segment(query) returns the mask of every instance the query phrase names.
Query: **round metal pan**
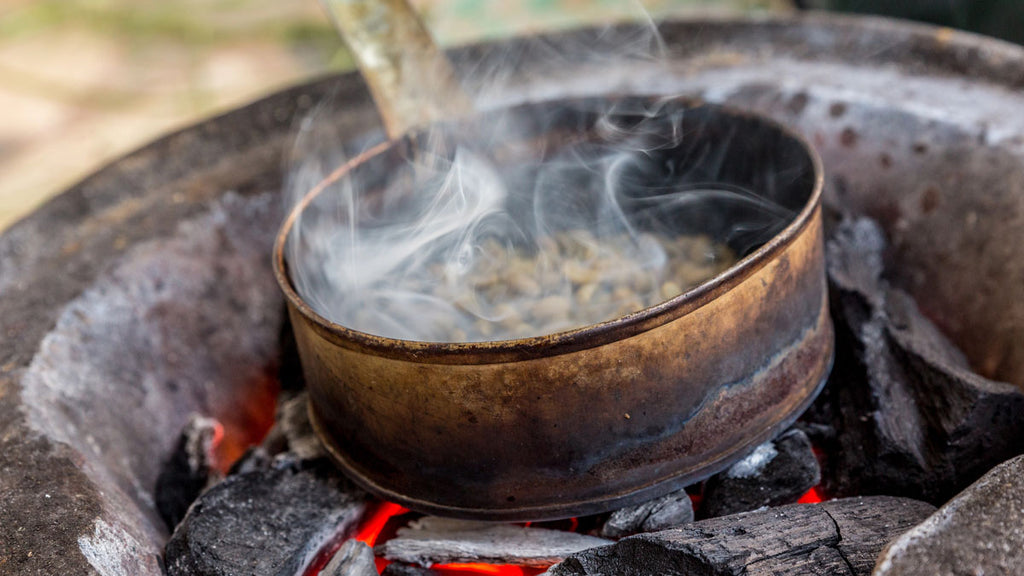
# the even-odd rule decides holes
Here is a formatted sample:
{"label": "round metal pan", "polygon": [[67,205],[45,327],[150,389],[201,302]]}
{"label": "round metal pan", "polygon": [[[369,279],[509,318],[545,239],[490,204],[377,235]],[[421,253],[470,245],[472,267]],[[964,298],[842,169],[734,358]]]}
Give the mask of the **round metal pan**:
{"label": "round metal pan", "polygon": [[[607,322],[542,337],[479,343],[425,343],[381,337],[337,325],[315,312],[293,288],[284,250],[297,217],[335,182],[368,168],[376,170],[406,160],[417,144],[417,134],[376,146],[339,169],[294,209],[279,232],[274,251],[275,274],[286,298],[309,391],[311,422],[336,462],[354,481],[375,494],[420,511],[458,517],[501,520],[539,520],[597,513],[639,502],[691,484],[721,470],[790,424],[810,403],[823,384],[832,363],[833,340],[824,271],[820,205],[822,182],[821,160],[800,136],[770,119],[721,107],[679,100],[669,105],[686,109],[682,126],[698,139],[735,138],[741,145],[732,147],[720,179],[767,194],[792,209],[793,217],[783,229],[720,275],[666,302]],[[597,117],[569,111],[562,122],[530,125],[538,110],[594,108],[574,100],[524,105],[510,111],[522,119],[516,140],[495,145],[511,149],[564,143],[568,131],[585,134]]]}

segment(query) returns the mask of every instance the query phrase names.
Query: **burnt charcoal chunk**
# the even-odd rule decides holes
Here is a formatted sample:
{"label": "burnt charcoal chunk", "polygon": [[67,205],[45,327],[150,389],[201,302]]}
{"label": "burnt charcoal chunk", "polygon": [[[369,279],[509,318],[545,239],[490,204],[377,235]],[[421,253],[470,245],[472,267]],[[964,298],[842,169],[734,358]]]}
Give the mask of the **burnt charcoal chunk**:
{"label": "burnt charcoal chunk", "polygon": [[933,512],[934,508],[926,503],[902,498],[871,497],[839,500],[823,504],[798,504],[698,521],[678,528],[628,537],[613,545],[600,547],[574,554],[549,570],[549,576],[598,575],[637,576],[654,574],[684,576],[722,574],[786,574],[792,576],[816,576],[824,573],[851,576],[867,576],[872,569],[861,561],[872,553],[877,554],[886,543]]}
{"label": "burnt charcoal chunk", "polygon": [[428,516],[412,522],[408,527],[400,528],[396,537],[378,546],[376,551],[387,559],[429,567],[435,564],[447,563],[478,562],[493,564],[513,564],[522,566],[545,567],[560,561],[570,554],[589,548],[610,544],[609,540],[576,533],[541,528],[434,517]]}
{"label": "burnt charcoal chunk", "polygon": [[290,576],[300,572],[322,548],[342,537],[358,522],[365,508],[365,497],[327,465],[319,463],[311,466],[288,466],[250,472],[229,477],[203,494],[191,508],[166,545],[166,563],[168,576],[223,576],[249,574]]}
{"label": "burnt charcoal chunk", "polygon": [[805,418],[811,424],[836,430],[830,441],[821,445],[827,455],[824,475],[827,492],[839,495],[883,493],[921,498],[934,503],[944,502],[997,464],[1024,451],[1024,393],[1011,385],[988,380],[971,371],[964,357],[919,310],[911,296],[891,286],[883,277],[886,243],[879,226],[867,219],[842,221],[826,246],[832,311],[836,329],[836,359],[828,385]]}
{"label": "burnt charcoal chunk", "polygon": [[793,574],[843,576],[862,573],[852,571],[851,567],[837,549],[826,546],[822,546],[813,550],[805,556],[802,555],[796,558],[785,556],[769,558],[752,564],[747,567],[742,576],[780,576]]}
{"label": "burnt charcoal chunk", "polygon": [[279,398],[276,414],[276,423],[263,440],[262,447],[268,454],[276,458],[284,454],[289,458],[301,460],[315,460],[327,457],[327,453],[312,427],[308,413],[308,395],[304,390],[297,392],[283,392]]}
{"label": "burnt charcoal chunk", "polygon": [[877,576],[951,576],[963,574],[1018,574],[1024,566],[1024,456],[1019,456],[993,469],[926,520],[891,543],[879,559]]}
{"label": "burnt charcoal chunk", "polygon": [[638,533],[662,530],[678,526],[693,521],[694,513],[691,499],[684,489],[669,494],[638,505],[628,507],[613,512],[601,528],[601,535],[608,538],[619,538]]}
{"label": "burnt charcoal chunk", "polygon": [[154,493],[157,510],[169,529],[173,530],[185,515],[190,505],[208,485],[218,477],[214,463],[213,450],[215,438],[220,424],[214,419],[193,414],[183,430],[172,456],[163,466],[158,477]]}
{"label": "burnt charcoal chunk", "polygon": [[288,450],[304,461],[327,457],[327,453],[314,431],[308,415],[308,394],[303,391],[294,397],[282,402],[278,408],[277,415],[277,426],[286,440]]}
{"label": "burnt charcoal chunk", "polygon": [[357,540],[347,540],[340,548],[319,574],[319,576],[378,576],[373,551],[367,544]]}
{"label": "burnt charcoal chunk", "polygon": [[870,574],[880,551],[886,544],[899,535],[905,532],[935,511],[935,507],[927,503],[913,499],[876,496],[849,498],[824,502],[820,506],[834,521],[840,538],[836,548],[856,574]]}
{"label": "burnt charcoal chunk", "polygon": [[738,462],[729,469],[709,479],[705,486],[701,507],[702,517],[714,517],[757,509],[763,506],[776,506],[795,502],[808,490],[820,482],[820,468],[807,435],[799,430],[791,429],[773,441],[761,445],[748,457]]}
{"label": "burnt charcoal chunk", "polygon": [[272,458],[268,451],[261,446],[251,446],[232,466],[227,473],[230,475],[234,475],[269,469],[272,463]]}

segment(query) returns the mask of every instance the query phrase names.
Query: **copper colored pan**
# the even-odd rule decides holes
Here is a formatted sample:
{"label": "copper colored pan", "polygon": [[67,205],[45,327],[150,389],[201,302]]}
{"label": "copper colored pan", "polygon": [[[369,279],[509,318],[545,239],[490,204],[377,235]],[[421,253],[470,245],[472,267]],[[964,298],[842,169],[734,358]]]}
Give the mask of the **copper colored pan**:
{"label": "copper colored pan", "polygon": [[[313,426],[338,464],[355,481],[377,495],[421,511],[473,519],[538,520],[602,512],[667,493],[718,472],[790,424],[812,400],[825,380],[832,359],[833,339],[824,274],[820,206],[822,171],[818,157],[802,138],[771,120],[714,106],[675,101],[669,106],[686,108],[683,127],[697,140],[744,136],[724,164],[721,180],[765,193],[793,209],[793,218],[780,232],[719,276],[669,301],[608,322],[542,337],[484,343],[426,343],[378,337],[333,323],[313,311],[293,288],[284,254],[295,218],[322,194],[330,194],[330,184],[369,169],[379,170],[403,162],[418,144],[414,135],[377,146],[339,169],[290,214],[278,236],[274,254],[275,274],[285,295],[308,386]],[[590,108],[555,102],[523,106],[510,112],[523,118],[517,141],[501,143],[493,156],[506,159],[544,143],[551,148],[586,130],[597,118],[584,112],[566,112],[561,123],[530,126],[538,110]]]}

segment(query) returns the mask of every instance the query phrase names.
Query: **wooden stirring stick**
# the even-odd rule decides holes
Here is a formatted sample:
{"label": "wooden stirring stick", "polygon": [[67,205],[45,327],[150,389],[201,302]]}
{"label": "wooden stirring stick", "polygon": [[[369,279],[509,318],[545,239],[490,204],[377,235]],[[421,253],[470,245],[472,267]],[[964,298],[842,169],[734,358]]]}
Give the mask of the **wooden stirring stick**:
{"label": "wooden stirring stick", "polygon": [[457,118],[473,110],[472,101],[461,89],[451,66],[407,0],[320,0],[355,59],[357,65],[369,87],[390,138],[395,139],[412,129],[442,120]]}

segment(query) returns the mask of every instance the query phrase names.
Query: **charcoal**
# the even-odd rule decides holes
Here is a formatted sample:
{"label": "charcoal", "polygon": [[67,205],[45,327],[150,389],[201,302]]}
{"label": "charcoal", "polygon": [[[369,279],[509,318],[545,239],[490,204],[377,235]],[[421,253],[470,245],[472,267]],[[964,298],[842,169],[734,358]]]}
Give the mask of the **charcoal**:
{"label": "charcoal", "polygon": [[[267,433],[260,445],[264,452],[271,458],[274,456],[287,451],[288,447],[287,439],[282,432],[280,424],[277,421],[277,417],[275,417],[275,423]],[[283,402],[285,394],[283,391],[278,401],[279,403]]]}
{"label": "charcoal", "polygon": [[272,458],[268,451],[263,446],[251,446],[231,467],[228,472],[229,475],[243,474],[260,470],[265,470],[271,468]]}
{"label": "charcoal", "polygon": [[381,572],[381,576],[437,576],[437,572],[430,569],[419,566],[397,562],[392,562]]}
{"label": "charcoal", "polygon": [[1019,456],[996,467],[949,502],[929,518],[891,543],[880,557],[875,575],[880,576],[951,576],[965,574],[1019,574],[1024,564],[1024,456]]}
{"label": "charcoal", "polygon": [[184,427],[174,451],[169,459],[165,462],[157,479],[154,495],[157,510],[169,529],[173,530],[185,515],[189,507],[202,491],[220,478],[214,463],[214,441],[220,424],[216,419],[204,417],[198,414],[192,414]]}
{"label": "charcoal", "polygon": [[641,504],[620,509],[612,513],[601,529],[601,535],[608,538],[619,538],[638,533],[662,530],[678,526],[693,521],[694,513],[691,499],[685,490],[680,490]]}
{"label": "charcoal", "polygon": [[377,552],[387,559],[429,567],[437,563],[476,562],[495,564],[512,564],[524,566],[545,567],[560,561],[570,554],[592,547],[610,544],[610,540],[569,532],[505,524],[448,519],[436,517],[424,517],[399,530],[397,536],[377,547]]}
{"label": "charcoal", "polygon": [[366,506],[365,496],[353,487],[324,461],[310,465],[273,467],[232,476],[208,490],[195,502],[168,542],[165,553],[168,576],[225,576],[237,574],[292,575],[300,572],[324,548],[350,531],[360,519]]}
{"label": "charcoal", "polygon": [[805,493],[821,481],[820,468],[807,435],[801,430],[791,429],[773,441],[762,444],[748,457],[740,461],[724,472],[711,477],[705,485],[701,507],[702,517],[713,517],[758,509],[763,506],[776,506],[795,502]]}
{"label": "charcoal", "polygon": [[867,574],[867,572],[856,572],[852,570],[848,562],[837,549],[827,546],[821,546],[812,550],[808,554],[794,557],[784,556],[778,556],[759,561],[749,565],[742,575],[746,576],[815,575],[828,575],[843,576],[851,574]]}
{"label": "charcoal", "polygon": [[827,455],[823,474],[827,491],[835,495],[888,494],[917,497],[940,505],[997,464],[1024,451],[1024,394],[1012,385],[988,380],[972,372],[964,357],[919,310],[912,298],[883,279],[884,236],[875,222],[863,219],[841,221],[827,245],[830,296],[836,328],[836,355],[834,369],[825,390],[804,420],[812,425],[836,430],[821,446]]}
{"label": "charcoal", "polygon": [[824,502],[820,506],[829,516],[834,523],[839,540],[835,547],[848,564],[853,574],[870,574],[880,552],[886,544],[903,533],[935,511],[935,507],[922,501],[898,497],[875,496],[849,498]]}
{"label": "charcoal", "polygon": [[286,391],[281,392],[276,413],[276,422],[263,441],[262,446],[268,454],[276,457],[284,453],[291,453],[286,457],[302,460],[314,460],[327,457],[327,453],[312,427],[307,411],[308,396],[305,391]]}
{"label": "charcoal", "polygon": [[935,510],[930,504],[910,499],[880,496],[837,500],[821,504],[796,504],[699,521],[673,529],[627,537],[613,545],[595,548],[574,554],[548,571],[549,576],[614,574],[618,576],[740,574],[807,576],[823,574],[858,576],[870,574],[874,556],[892,539],[922,520]]}
{"label": "charcoal", "polygon": [[378,576],[373,551],[367,544],[357,540],[347,540],[318,575],[322,576]]}
{"label": "charcoal", "polygon": [[288,450],[302,459],[309,460],[326,457],[327,453],[312,427],[308,413],[308,395],[305,391],[279,404],[277,418],[277,424],[286,440]]}

